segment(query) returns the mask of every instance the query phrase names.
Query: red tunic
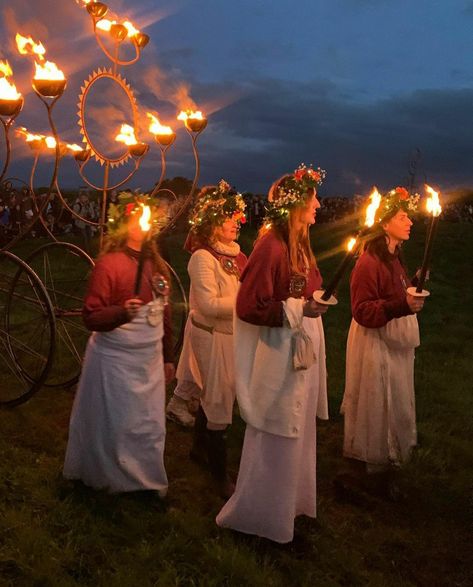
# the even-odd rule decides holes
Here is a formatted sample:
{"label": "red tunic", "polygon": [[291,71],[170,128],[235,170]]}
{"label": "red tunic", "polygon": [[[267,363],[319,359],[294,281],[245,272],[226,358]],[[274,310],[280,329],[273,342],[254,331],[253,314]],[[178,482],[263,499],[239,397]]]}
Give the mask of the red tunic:
{"label": "red tunic", "polygon": [[[297,296],[290,292],[291,270],[287,245],[274,234],[270,232],[257,242],[240,279],[241,284],[237,298],[236,313],[241,320],[260,326],[283,327],[283,301]],[[318,269],[315,265],[309,272],[303,297],[309,298],[315,290],[320,289],[323,280]]]}
{"label": "red tunic", "polygon": [[392,319],[407,315],[412,313],[406,301],[406,288],[411,284],[397,255],[392,255],[391,270],[375,255],[365,251],[358,260],[352,273],[350,285],[351,291],[351,302],[353,318],[361,325],[368,328],[379,328],[385,325]]}
{"label": "red tunic", "polygon": [[[83,319],[87,328],[92,331],[110,331],[127,322],[128,318],[124,305],[125,300],[137,297],[134,293],[135,281],[138,265],[139,252],[130,250],[126,252],[113,252],[105,255],[97,261],[92,273],[84,301],[83,312]],[[164,310],[164,321],[163,354],[164,362],[174,362],[170,307],[168,303]],[[153,274],[151,260],[146,260],[143,269],[141,289],[139,297],[147,305],[153,298],[151,283]]]}

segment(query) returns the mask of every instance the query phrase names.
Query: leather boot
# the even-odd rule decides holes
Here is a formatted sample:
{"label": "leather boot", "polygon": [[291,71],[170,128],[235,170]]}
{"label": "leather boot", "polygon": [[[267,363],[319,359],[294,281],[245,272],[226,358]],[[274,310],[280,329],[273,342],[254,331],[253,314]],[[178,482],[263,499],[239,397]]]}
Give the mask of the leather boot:
{"label": "leather boot", "polygon": [[193,440],[189,455],[192,460],[202,466],[207,467],[208,465],[208,451],[207,418],[200,404],[195,417],[195,422],[193,432]]}
{"label": "leather boot", "polygon": [[227,459],[226,430],[207,430],[208,440],[208,458],[209,468],[216,485],[218,493],[223,499],[229,499],[234,492],[235,486],[231,480],[227,472]]}

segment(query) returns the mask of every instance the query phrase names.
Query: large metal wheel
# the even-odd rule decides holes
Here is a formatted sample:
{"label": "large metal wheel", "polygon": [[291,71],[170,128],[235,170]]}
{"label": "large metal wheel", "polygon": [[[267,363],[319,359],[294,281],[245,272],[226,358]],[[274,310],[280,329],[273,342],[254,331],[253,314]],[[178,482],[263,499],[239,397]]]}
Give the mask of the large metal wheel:
{"label": "large metal wheel", "polygon": [[74,244],[62,242],[52,242],[39,247],[26,259],[26,263],[36,272],[44,284],[52,303],[56,322],[56,343],[53,363],[44,385],[50,387],[62,388],[71,386],[77,382],[80,374],[85,347],[90,333],[85,327],[82,320],[82,307],[88,281],[94,262],[86,252]]}
{"label": "large metal wheel", "polygon": [[26,401],[39,390],[46,379],[52,363],[55,341],[55,322],[52,304],[44,286],[39,278],[27,264],[9,251],[2,251],[0,255],[0,368],[1,372],[0,387],[0,406],[13,407]]}

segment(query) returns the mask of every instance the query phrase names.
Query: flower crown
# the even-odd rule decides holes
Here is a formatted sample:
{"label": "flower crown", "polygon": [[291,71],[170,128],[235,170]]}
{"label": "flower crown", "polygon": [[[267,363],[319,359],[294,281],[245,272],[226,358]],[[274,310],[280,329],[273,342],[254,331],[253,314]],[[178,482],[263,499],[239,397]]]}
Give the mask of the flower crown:
{"label": "flower crown", "polygon": [[229,218],[240,224],[246,223],[246,217],[244,213],[246,205],[241,194],[234,191],[226,181],[222,179],[214,190],[208,191],[201,197],[197,201],[190,213],[189,222],[194,229],[204,224],[221,225]]}
{"label": "flower crown", "polygon": [[136,193],[129,191],[123,191],[118,196],[118,204],[110,203],[108,210],[107,228],[109,233],[116,232],[121,229],[131,216],[137,214],[141,214],[142,206],[146,205],[151,208],[151,222],[152,224],[151,233],[156,232],[160,224],[160,219],[156,213],[158,202],[155,198],[151,198],[148,194]]}
{"label": "flower crown", "polygon": [[382,197],[380,205],[377,210],[376,215],[376,222],[382,222],[387,217],[395,214],[400,210],[407,212],[416,212],[420,196],[419,194],[410,195],[406,189],[402,187],[397,187],[388,192]]}
{"label": "flower crown", "polygon": [[272,199],[267,204],[264,222],[282,222],[287,220],[290,211],[293,207],[306,204],[309,192],[321,185],[326,175],[326,171],[319,167],[315,169],[310,165],[307,167],[303,162],[294,172],[283,179],[280,184],[272,194]]}

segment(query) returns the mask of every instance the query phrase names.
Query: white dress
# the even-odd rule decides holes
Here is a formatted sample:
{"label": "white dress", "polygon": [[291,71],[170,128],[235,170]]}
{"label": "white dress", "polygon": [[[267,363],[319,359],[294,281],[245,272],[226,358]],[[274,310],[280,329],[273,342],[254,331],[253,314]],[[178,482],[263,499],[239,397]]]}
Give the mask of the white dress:
{"label": "white dress", "polygon": [[[313,344],[316,362],[306,370],[288,374],[282,394],[286,391],[298,399],[293,406],[297,417],[293,436],[272,433],[258,429],[247,423],[240,466],[235,493],[224,506],[216,518],[217,525],[266,538],[283,544],[293,540],[295,517],[302,514],[316,518],[316,414],[323,418],[328,418],[326,393],[325,344],[321,318],[314,319],[304,318],[303,325]],[[279,332],[283,338],[287,335],[288,328],[259,327],[261,333],[267,333],[273,336]],[[268,378],[271,370],[271,360],[265,365],[255,362],[254,369],[269,369]],[[237,350],[244,342],[239,339],[237,328],[235,344]],[[279,360],[284,363],[286,359],[274,354],[273,365]],[[260,335],[259,346],[264,345],[264,334]],[[283,408],[279,407],[277,411],[278,416]],[[285,348],[285,340],[280,348]],[[288,405],[284,398],[283,404]],[[242,327],[248,331],[248,326]]]}
{"label": "white dress", "polygon": [[[87,485],[97,489],[106,489],[112,492],[124,492],[140,490],[156,490],[162,497],[167,493],[168,482],[163,460],[165,440],[165,387],[162,348],[163,324],[163,299],[159,298],[142,307],[133,320],[109,332],[94,332],[88,341],[83,370],[76,395],[71,416],[69,435],[63,474],[67,478],[81,480]],[[151,305],[155,309],[156,326],[151,326],[147,320],[147,314]]]}
{"label": "white dress", "polygon": [[399,464],[407,460],[412,449],[417,442],[414,383],[414,350],[420,343],[417,319],[415,314],[392,319],[387,325],[380,328],[367,328],[352,320],[349,332],[347,346],[346,385],[341,411],[345,418],[344,451],[344,457],[357,459],[373,465]]}

